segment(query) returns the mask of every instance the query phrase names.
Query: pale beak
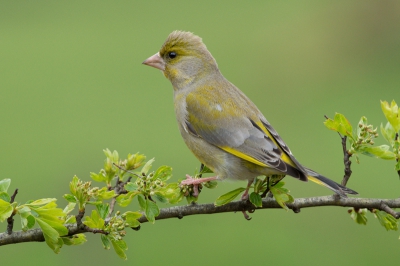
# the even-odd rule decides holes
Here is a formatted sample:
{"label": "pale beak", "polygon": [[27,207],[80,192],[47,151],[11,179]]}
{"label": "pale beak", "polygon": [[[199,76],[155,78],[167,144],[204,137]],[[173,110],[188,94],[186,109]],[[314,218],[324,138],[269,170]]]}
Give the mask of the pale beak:
{"label": "pale beak", "polygon": [[159,52],[145,60],[142,64],[143,64],[156,68],[160,70],[165,71],[165,63],[163,59],[160,56]]}

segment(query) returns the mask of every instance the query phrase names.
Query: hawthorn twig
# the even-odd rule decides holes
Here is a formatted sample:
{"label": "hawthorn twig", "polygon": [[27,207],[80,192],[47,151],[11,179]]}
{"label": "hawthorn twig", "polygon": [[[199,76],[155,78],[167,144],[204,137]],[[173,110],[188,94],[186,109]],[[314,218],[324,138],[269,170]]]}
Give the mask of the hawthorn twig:
{"label": "hawthorn twig", "polygon": [[341,183],[341,185],[346,186],[347,183],[352,173],[351,167],[351,163],[352,163],[350,159],[351,155],[347,150],[346,144],[347,138],[347,136],[341,136],[340,132],[339,134],[342,140],[342,145],[343,153],[344,159],[343,157],[344,167],[345,165],[344,174],[345,172],[343,179]]}
{"label": "hawthorn twig", "polygon": [[[398,141],[399,135],[400,134],[396,133],[395,138],[395,142]],[[397,172],[400,178],[400,170],[397,171]],[[396,159],[397,163],[399,160],[398,156]]]}
{"label": "hawthorn twig", "polygon": [[[12,234],[14,224],[14,220],[13,218],[15,214],[15,211],[14,211],[11,216],[7,218],[7,234]],[[14,192],[10,199],[10,203],[13,203],[18,192],[18,187]]]}
{"label": "hawthorn twig", "polygon": [[[348,153],[346,145],[347,143],[347,136],[343,136],[338,132],[339,135],[341,139],[343,153],[344,157],[343,160],[345,168],[344,169],[344,174],[345,172],[343,179],[341,183],[341,185],[346,186],[347,183],[352,173],[351,167],[351,163],[350,158],[352,155]],[[329,119],[329,117],[325,115],[323,116],[327,119]]]}
{"label": "hawthorn twig", "polygon": [[393,216],[394,218],[399,219],[400,217],[400,212],[397,212],[395,211],[386,204],[387,203],[381,202],[381,210],[384,211],[389,214]]}
{"label": "hawthorn twig", "polygon": [[[327,206],[350,207],[358,208],[377,209],[394,215],[392,208],[400,208],[400,198],[396,199],[380,199],[358,198],[338,198],[334,196],[321,196],[323,197],[299,198],[292,203],[287,204],[288,208],[298,212],[303,208]],[[273,199],[268,197],[262,200],[262,207],[256,209],[250,202],[240,201],[231,202],[225,205],[216,207],[213,203],[207,204],[202,204],[170,207],[161,209],[159,216],[156,217],[156,220],[175,218],[181,219],[185,216],[203,214],[212,214],[228,212],[241,212],[243,209],[248,210],[254,209],[258,210],[263,209],[274,209],[281,208],[279,204]],[[43,242],[44,238],[41,229],[30,229],[25,232],[22,231],[14,232],[10,235],[6,233],[0,233],[0,246],[4,245],[13,244],[24,242]],[[76,224],[72,225],[66,225],[69,231],[68,235],[71,236],[80,233],[93,232],[93,230],[85,226],[79,226]],[[137,220],[142,223],[148,222],[144,215]],[[95,233],[104,233],[100,229]]]}

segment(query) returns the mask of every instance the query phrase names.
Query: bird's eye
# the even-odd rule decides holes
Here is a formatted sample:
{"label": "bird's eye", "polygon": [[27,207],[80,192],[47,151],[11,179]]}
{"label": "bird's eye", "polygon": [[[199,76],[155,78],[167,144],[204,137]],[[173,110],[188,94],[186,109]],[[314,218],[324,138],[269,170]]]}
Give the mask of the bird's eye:
{"label": "bird's eye", "polygon": [[174,58],[178,55],[174,52],[169,52],[168,54],[169,58],[173,59]]}

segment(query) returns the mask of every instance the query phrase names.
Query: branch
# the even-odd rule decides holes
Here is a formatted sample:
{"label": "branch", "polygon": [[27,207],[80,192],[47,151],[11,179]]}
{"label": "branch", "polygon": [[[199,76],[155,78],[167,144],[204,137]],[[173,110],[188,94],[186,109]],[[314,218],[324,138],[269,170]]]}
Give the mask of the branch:
{"label": "branch", "polygon": [[351,155],[347,150],[346,144],[347,138],[347,136],[341,136],[340,132],[339,135],[340,135],[342,142],[343,156],[344,156],[343,160],[345,168],[344,170],[345,174],[341,183],[341,185],[346,186],[347,183],[352,173],[351,167],[351,163],[352,163],[350,160]]}
{"label": "branch", "polygon": [[[297,214],[303,208],[327,206],[348,207],[360,208],[375,209],[387,212],[398,219],[399,215],[392,208],[400,208],[400,198],[396,199],[380,199],[358,198],[339,198],[335,196],[321,196],[323,197],[299,198],[292,203],[286,205],[291,209]],[[235,201],[222,206],[217,207],[212,204],[206,204],[179,206],[161,209],[159,215],[156,220],[175,218],[181,219],[186,216],[204,214],[212,214],[230,212],[253,211],[259,209],[272,209],[281,208],[279,204],[272,198],[265,198],[262,202],[262,207],[256,209],[249,201]],[[33,229],[25,232],[21,231],[15,232],[11,234],[4,233],[0,234],[0,246],[9,244],[13,244],[25,242],[43,242],[44,238],[41,229]],[[80,228],[76,225],[66,225],[69,231],[68,237],[80,233],[85,233],[89,232],[96,233],[102,233],[90,228]],[[148,222],[144,215],[137,220],[142,223]]]}

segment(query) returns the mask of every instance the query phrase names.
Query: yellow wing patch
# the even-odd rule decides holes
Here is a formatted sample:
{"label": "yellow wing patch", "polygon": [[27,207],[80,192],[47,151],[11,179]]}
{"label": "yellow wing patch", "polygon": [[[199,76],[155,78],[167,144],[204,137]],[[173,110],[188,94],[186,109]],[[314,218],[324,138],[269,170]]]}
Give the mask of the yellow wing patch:
{"label": "yellow wing patch", "polygon": [[314,177],[309,175],[308,177],[308,181],[309,180],[313,182],[326,187],[331,188],[331,187],[326,184],[318,179]]}
{"label": "yellow wing patch", "polygon": [[[276,140],[275,139],[271,134],[265,127],[262,123],[261,121],[257,122],[256,123],[263,131],[274,143],[277,147],[280,147]],[[286,153],[286,152],[282,150],[283,151],[281,157],[282,160],[286,163],[296,168],[298,167],[296,165]]]}
{"label": "yellow wing patch", "polygon": [[267,165],[263,163],[248,155],[234,149],[229,147],[219,147],[222,149],[227,152],[232,154],[238,157],[250,162],[263,167],[267,167]]}

